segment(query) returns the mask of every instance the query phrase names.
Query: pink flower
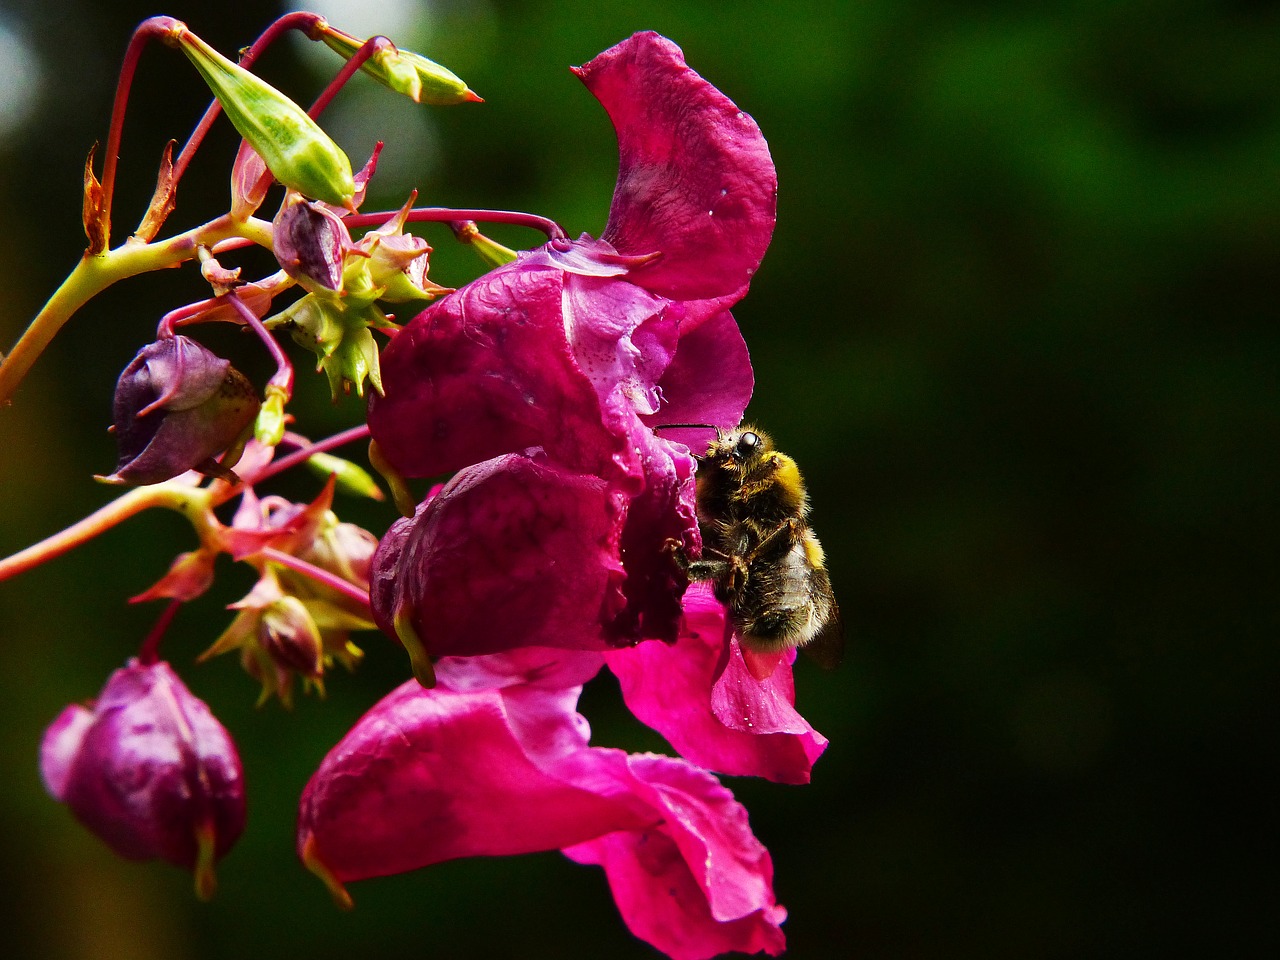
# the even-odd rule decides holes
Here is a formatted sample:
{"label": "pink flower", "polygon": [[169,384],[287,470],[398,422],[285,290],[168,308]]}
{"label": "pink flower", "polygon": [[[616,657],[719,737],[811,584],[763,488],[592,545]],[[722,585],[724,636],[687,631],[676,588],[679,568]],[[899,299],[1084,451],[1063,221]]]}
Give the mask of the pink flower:
{"label": "pink flower", "polygon": [[244,829],[245,813],[243,774],[234,742],[201,699],[195,698],[166,663],[142,664],[135,660],[113,673],[93,707],[68,706],[47,730],[41,748],[41,771],[48,792],[118,854],[130,859],[162,858],[195,873],[197,893],[205,899],[215,891],[214,863],[228,851]]}
{"label": "pink flower", "polygon": [[688,422],[734,426],[747,405],[753,380],[744,342],[727,308],[742,297],[770,239],[775,215],[776,173],[756,123],[686,65],[678,48],[654,33],[635,35],[576,71],[613,119],[621,150],[619,179],[603,238],[553,241],[438,301],[399,332],[382,355],[384,397],[370,397],[369,428],[387,462],[409,477],[458,471],[442,492],[386,536],[374,562],[374,610],[383,629],[408,624],[432,655],[472,655],[536,644],[603,651],[648,639],[677,640],[686,578],[665,546],[673,540],[698,549],[691,455],[673,434],[658,436],[652,426]]}
{"label": "pink flower", "polygon": [[774,900],[770,855],[750,831],[745,811],[710,774],[681,760],[588,746],[589,726],[575,708],[582,682],[599,669],[599,654],[527,649],[511,654],[440,661],[438,686],[430,691],[407,682],[376,705],[327,756],[303,793],[297,842],[303,859],[344,899],[346,882],[415,869],[462,856],[503,855],[560,849],[576,861],[603,865],[623,918],[634,933],[678,960],[698,960],[731,950],[779,954],[786,943],[779,926],[787,914]]}
{"label": "pink flower", "polygon": [[748,671],[739,642],[726,618],[723,605],[716,601],[707,583],[691,584],[684,597],[685,624],[675,645],[648,643],[604,654],[609,668],[618,677],[625,703],[637,718],[662,734],[682,758],[724,774],[762,776],[777,783],[809,783],[812,766],[829,742],[794,709],[793,651],[762,681]]}

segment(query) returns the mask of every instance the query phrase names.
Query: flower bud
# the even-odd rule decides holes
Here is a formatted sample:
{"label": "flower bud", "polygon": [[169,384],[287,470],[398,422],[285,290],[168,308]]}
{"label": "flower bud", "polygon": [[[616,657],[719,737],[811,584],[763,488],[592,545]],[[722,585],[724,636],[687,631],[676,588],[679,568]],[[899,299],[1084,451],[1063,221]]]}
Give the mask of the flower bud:
{"label": "flower bud", "polygon": [[287,329],[299,345],[314,352],[318,358],[317,368],[326,372],[334,399],[355,387],[358,396],[364,396],[364,383],[367,378],[378,393],[382,392],[378,347],[370,332],[370,325],[385,326],[388,320],[371,298],[354,294],[349,271],[344,286],[353,294],[340,301],[315,294],[308,294],[265,322],[267,329]]}
{"label": "flower bud", "polygon": [[371,474],[356,463],[327,453],[317,453],[310,456],[307,461],[307,467],[323,479],[331,475],[335,477],[338,489],[352,495],[380,501],[385,499],[385,495]]}
{"label": "flower bud", "polygon": [[460,242],[468,244],[489,268],[497,268],[513,262],[519,257],[515,251],[495,241],[481,233],[474,221],[465,221],[459,224],[452,224],[455,236]]}
{"label": "flower bud", "polygon": [[323,645],[320,632],[303,602],[294,596],[285,595],[262,610],[258,630],[258,641],[276,665],[286,671],[294,671],[306,679],[315,680],[323,675]]}
{"label": "flower bud", "polygon": [[307,196],[353,210],[355,187],[350,161],[344,152],[297,104],[259,77],[225,58],[197,36],[184,28],[174,39],[199,72],[218,100],[235,128],[258,154],[276,179],[286,186]]}
{"label": "flower bud", "polygon": [[381,288],[380,298],[391,303],[399,303],[419,299],[431,299],[444,293],[450,292],[450,288],[442,287],[427,279],[431,248],[425,240],[411,234],[394,234],[380,237],[371,246],[369,263],[370,279],[373,285]]}
{"label": "flower bud", "polygon": [[289,418],[285,411],[289,396],[283,388],[275,385],[268,385],[265,398],[256,417],[254,427],[254,439],[263,446],[274,447],[280,443],[284,435]]}
{"label": "flower bud", "polygon": [[306,201],[294,194],[289,194],[273,222],[273,242],[275,255],[283,270],[310,292],[324,291],[335,292],[342,288],[344,259],[352,244],[349,232],[338,216],[321,204]]}
{"label": "flower bud", "polygon": [[260,404],[250,382],[227,362],[187,336],[173,335],[146,345],[123,371],[117,383],[113,406],[113,429],[121,456],[115,473],[101,480],[124,484],[154,484],[194,469],[216,473],[226,471],[211,458],[232,446],[254,420]]}
{"label": "flower bud", "polygon": [[242,140],[232,169],[231,182],[232,208],[231,213],[236,220],[243,220],[255,213],[264,201],[271,183],[271,178],[266,176],[267,170],[261,158],[247,141]]}
{"label": "flower bud", "polygon": [[[468,88],[466,83],[446,68],[416,53],[398,49],[388,41],[374,51],[361,68],[389,89],[407,96],[415,102],[436,105],[451,105],[466,102],[483,102],[481,98]],[[346,59],[350,59],[364,44],[355,37],[327,25],[322,29],[321,37],[328,46]]]}
{"label": "flower bud", "polygon": [[41,771],[47,790],[117,854],[135,860],[160,858],[194,872],[197,895],[206,900],[215,891],[214,863],[227,853],[243,830],[245,815],[243,775],[235,744],[204,702],[191,693],[166,663],[142,664],[134,660],[112,674],[93,707],[68,706],[46,731],[41,748]]}

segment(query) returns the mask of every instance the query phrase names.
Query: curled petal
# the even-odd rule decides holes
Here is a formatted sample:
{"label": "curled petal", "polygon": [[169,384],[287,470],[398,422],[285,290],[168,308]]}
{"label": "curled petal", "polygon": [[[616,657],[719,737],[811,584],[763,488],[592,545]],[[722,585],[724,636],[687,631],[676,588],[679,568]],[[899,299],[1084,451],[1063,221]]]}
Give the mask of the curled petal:
{"label": "curled petal", "polygon": [[428,692],[410,680],[376,705],[328,755],[303,792],[297,842],[311,860],[320,862],[340,882],[396,873],[463,856],[505,855],[560,848],[618,828],[643,824],[647,818],[624,796],[609,796],[574,784],[546,764],[543,749],[562,755],[564,741],[582,748],[588,735],[585,721],[573,709],[578,690],[523,690],[534,702],[523,709],[543,719],[537,735],[526,744],[501,689],[462,693],[440,686]]}
{"label": "curled petal", "polygon": [[603,865],[621,915],[632,932],[676,960],[705,960],[729,951],[778,955],[786,948],[781,926],[787,911],[773,899],[771,856],[750,830],[745,809],[709,774],[671,758],[646,755],[628,757],[628,771],[634,776],[637,793],[661,813],[663,822],[643,830],[614,832],[564,850],[576,862]]}
{"label": "curled petal", "polygon": [[595,676],[605,663],[600,653],[549,648],[523,647],[505,653],[461,658],[443,658],[436,665],[436,676],[443,686],[462,692],[503,689],[508,687],[525,686],[549,689],[562,689],[580,686]]}
{"label": "curled petal", "polygon": [[[754,387],[754,377],[746,345],[736,322],[728,311],[719,311],[710,318],[692,329],[682,322],[677,352],[656,386],[663,401],[658,413],[642,417],[649,426],[660,427],[671,424],[704,424],[728,429],[741,422]],[[688,440],[693,448],[701,452],[709,439],[708,431],[698,432],[663,431],[662,436],[671,439]]]}
{"label": "curled petal", "polygon": [[[782,783],[808,783],[813,764],[828,744],[795,710],[790,664],[780,663],[770,679],[760,684],[745,670],[726,672],[731,630],[706,584],[692,584],[685,595],[686,626],[675,646],[647,642],[631,649],[612,651],[605,655],[610,670],[618,677],[625,701],[637,718],[662,734],[683,758],[725,774],[761,776]],[[725,683],[735,684],[737,712],[724,711],[729,699],[723,695]],[[712,704],[719,706],[732,725],[727,725]]]}
{"label": "curled petal", "polygon": [[217,554],[213,550],[202,548],[195,551],[185,552],[177,557],[166,574],[146,591],[131,598],[134,603],[163,598],[177,599],[186,602],[201,596],[212,584],[214,577],[214,566]]}
{"label": "curled petal", "polygon": [[[677,759],[587,747],[587,722],[574,710],[580,688],[523,684],[517,677],[538,674],[538,662],[565,679],[583,665],[527,651],[518,656],[449,663],[432,691],[407,682],[374,707],[327,757],[303,793],[297,844],[304,860],[346,901],[345,882],[404,871],[460,856],[517,854],[559,848],[578,862],[603,864],[623,918],[635,933],[679,960],[702,960],[728,950],[780,952],[786,944],[779,926],[787,913],[773,898],[771,857],[750,830],[745,811],[711,775]],[[467,672],[467,664],[481,664],[482,680],[461,691],[450,684]]]}
{"label": "curled petal", "polygon": [[621,167],[603,239],[623,254],[662,253],[652,265],[633,271],[630,280],[671,299],[697,299],[722,296],[744,288],[758,267],[771,237],[776,217],[777,174],[763,136],[753,119],[686,65],[679,47],[652,32],[636,34],[574,71],[608,112],[618,135]]}

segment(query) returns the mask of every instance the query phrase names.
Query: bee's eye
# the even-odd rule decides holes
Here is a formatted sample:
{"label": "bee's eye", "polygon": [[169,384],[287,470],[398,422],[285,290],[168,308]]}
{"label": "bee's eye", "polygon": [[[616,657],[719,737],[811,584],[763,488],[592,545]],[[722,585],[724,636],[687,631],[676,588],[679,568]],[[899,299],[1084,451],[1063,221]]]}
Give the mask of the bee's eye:
{"label": "bee's eye", "polygon": [[745,458],[753,453],[760,444],[760,439],[758,435],[752,432],[745,432],[739,438],[736,452],[739,458]]}

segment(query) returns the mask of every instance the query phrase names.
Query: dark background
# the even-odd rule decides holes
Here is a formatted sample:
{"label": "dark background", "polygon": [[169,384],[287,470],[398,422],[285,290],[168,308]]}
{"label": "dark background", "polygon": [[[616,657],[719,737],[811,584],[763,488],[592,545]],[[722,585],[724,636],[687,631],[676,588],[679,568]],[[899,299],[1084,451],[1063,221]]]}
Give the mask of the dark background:
{"label": "dark background", "polygon": [[[421,4],[402,30],[391,6],[368,2],[336,25],[384,33],[455,68],[488,102],[444,110],[418,107],[358,82],[325,123],[360,164],[378,135],[389,142],[369,210],[397,206],[413,185],[425,204],[525,208],[598,235],[617,168],[611,128],[568,69],[638,29],[655,28],[683,46],[689,63],[757,119],[771,143],[781,182],[778,231],[749,297],[735,310],[756,363],[757,391],[750,412],[805,469],[852,646],[839,673],[798,666],[799,707],[832,741],[808,788],[730,780],[773,856],[792,957],[1268,956],[1280,943],[1276,847],[1277,572],[1275,474],[1263,465],[1280,443],[1280,342],[1275,307],[1280,261],[1280,12],[1275,4],[1240,2],[933,3],[926,0],[600,3],[456,1]],[[252,792],[249,831],[221,868],[218,899],[199,905],[180,870],[119,862],[42,793],[35,762],[41,730],[66,703],[91,697],[147,631],[159,609],[126,606],[193,539],[175,515],[150,515],[0,589],[0,843],[8,956],[39,958],[653,957],[618,920],[602,874],[553,854],[460,862],[355,886],[356,911],[340,914],[292,853],[296,796],[316,762],[358,715],[408,672],[400,650],[372,634],[358,675],[333,675],[327,700],[253,709],[257,690],[230,658],[193,665],[251,579],[227,563],[213,594],[182,612],[165,652],[239,739]],[[80,173],[89,145],[105,137],[115,74],[132,25],[150,13],[172,13],[228,54],[251,41],[273,15],[176,0],[163,11],[135,3],[3,2],[0,24],[36,51],[40,76],[12,82],[35,91],[35,113],[0,140],[0,339],[7,348],[80,255]],[[90,477],[115,466],[106,428],[114,379],[165,310],[205,294],[192,267],[123,282],[75,317],[0,417],[0,555],[44,537],[110,498]],[[184,58],[158,47],[143,58],[124,138],[117,234],[140,216],[164,139],[185,137],[207,98]],[[233,139],[222,124],[179,192],[178,228],[223,211]],[[600,679],[583,699],[598,744],[655,748]],[[298,408],[316,437],[356,422],[359,403],[329,404],[323,378],[302,378]],[[267,76],[304,101],[323,83],[296,44],[263,61]],[[437,280],[460,283],[478,268],[444,231],[430,232]],[[227,330],[205,339],[263,379],[259,355]],[[385,528],[389,507],[343,502],[343,517]],[[316,488],[305,476],[278,489],[305,498]],[[536,235],[493,231],[511,245],[535,245]]]}

